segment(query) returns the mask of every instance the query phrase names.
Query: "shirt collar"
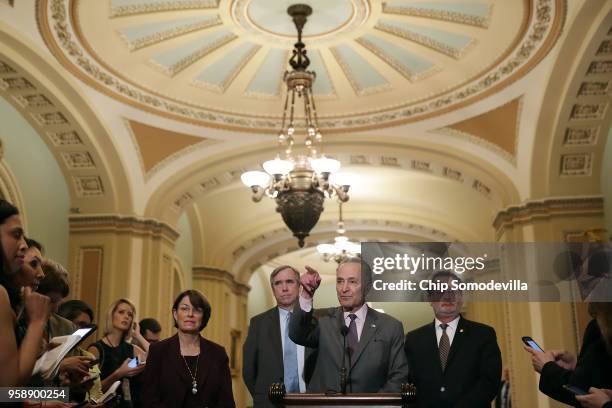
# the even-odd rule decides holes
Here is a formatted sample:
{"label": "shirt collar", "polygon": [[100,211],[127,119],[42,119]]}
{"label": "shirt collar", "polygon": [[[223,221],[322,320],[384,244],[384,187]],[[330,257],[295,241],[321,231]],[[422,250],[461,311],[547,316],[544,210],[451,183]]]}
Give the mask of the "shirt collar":
{"label": "shirt collar", "polygon": [[280,307],[278,307],[279,313],[279,317],[282,319],[286,319],[288,314],[290,314],[290,311],[282,308]]}
{"label": "shirt collar", "polygon": [[[447,323],[449,328],[451,328],[455,332],[461,317],[459,314],[455,319],[450,322]],[[435,328],[438,329],[442,323],[442,322],[435,318]]]}
{"label": "shirt collar", "polygon": [[357,311],[353,312],[343,312],[343,315],[345,320],[347,319],[349,314],[354,313],[360,321],[364,322],[367,314],[368,308],[367,304],[364,303]]}

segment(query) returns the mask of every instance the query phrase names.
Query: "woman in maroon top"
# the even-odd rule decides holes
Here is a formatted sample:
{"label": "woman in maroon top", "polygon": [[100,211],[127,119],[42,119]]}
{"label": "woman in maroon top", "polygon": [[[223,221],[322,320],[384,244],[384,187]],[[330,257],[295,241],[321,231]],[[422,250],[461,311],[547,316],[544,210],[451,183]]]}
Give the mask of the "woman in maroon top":
{"label": "woman in maroon top", "polygon": [[197,407],[220,408],[235,408],[232,392],[232,386],[227,353],[222,346],[205,339],[199,333],[206,327],[211,315],[211,306],[198,290],[187,290],[178,295],[173,305],[172,311],[178,333],[170,338],[151,345],[144,374],[143,393],[142,398],[146,407],[151,408],[193,408]]}

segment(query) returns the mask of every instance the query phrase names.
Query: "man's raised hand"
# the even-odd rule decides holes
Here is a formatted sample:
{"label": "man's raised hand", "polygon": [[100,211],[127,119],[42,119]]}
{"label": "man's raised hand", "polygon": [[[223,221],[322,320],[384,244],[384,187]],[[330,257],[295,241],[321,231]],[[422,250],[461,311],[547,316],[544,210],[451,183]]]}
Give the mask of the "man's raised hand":
{"label": "man's raised hand", "polygon": [[306,271],[300,276],[300,282],[303,289],[302,292],[302,296],[307,299],[312,299],[316,290],[320,286],[321,278],[318,272],[309,266],[305,266]]}

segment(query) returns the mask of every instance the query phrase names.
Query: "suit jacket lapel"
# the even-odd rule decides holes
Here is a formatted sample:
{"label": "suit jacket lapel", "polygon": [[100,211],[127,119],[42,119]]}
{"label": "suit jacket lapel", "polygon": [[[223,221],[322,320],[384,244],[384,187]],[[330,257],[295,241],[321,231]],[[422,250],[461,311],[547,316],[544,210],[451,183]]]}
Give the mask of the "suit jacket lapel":
{"label": "suit jacket lapel", "polygon": [[457,354],[457,350],[461,349],[465,340],[466,333],[465,322],[464,318],[460,317],[453,339],[450,350],[449,351],[449,355],[447,361],[446,368],[448,368],[453,358]]}
{"label": "suit jacket lapel", "polygon": [[[260,333],[265,337],[270,338],[272,350],[276,360],[277,360],[277,364],[280,369],[281,375],[284,376],[283,349],[282,344],[280,324],[280,320],[278,307],[275,308],[268,314],[270,327],[269,328],[271,336],[268,337],[266,333]],[[282,380],[282,376],[279,380]]]}
{"label": "suit jacket lapel", "polygon": [[374,311],[368,307],[366,317],[356,352],[354,354],[351,359],[351,367],[355,367],[354,366],[368,344],[373,338],[378,328],[376,324],[377,320],[377,317]]}
{"label": "suit jacket lapel", "polygon": [[440,376],[442,375],[442,369],[439,350],[437,337],[435,324],[435,320],[428,326],[427,339],[426,345],[427,343],[429,350],[434,358],[433,362],[434,361],[438,363],[434,365]]}

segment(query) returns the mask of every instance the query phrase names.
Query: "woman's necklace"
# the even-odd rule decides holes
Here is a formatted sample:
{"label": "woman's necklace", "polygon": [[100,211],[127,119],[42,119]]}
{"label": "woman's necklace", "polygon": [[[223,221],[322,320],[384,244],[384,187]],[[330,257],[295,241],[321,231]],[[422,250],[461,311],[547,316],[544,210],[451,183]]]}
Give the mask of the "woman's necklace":
{"label": "woman's necklace", "polygon": [[106,336],[104,336],[107,342],[111,348],[115,348],[119,346],[118,345],[116,346],[113,344],[107,334]]}
{"label": "woman's necklace", "polygon": [[197,374],[199,359],[199,353],[196,360],[195,371],[195,375],[193,374],[192,373],[190,368],[186,361],[185,357],[181,352],[181,357],[182,357],[184,361],[190,376],[192,379],[192,390],[191,390],[193,395],[197,394]]}

